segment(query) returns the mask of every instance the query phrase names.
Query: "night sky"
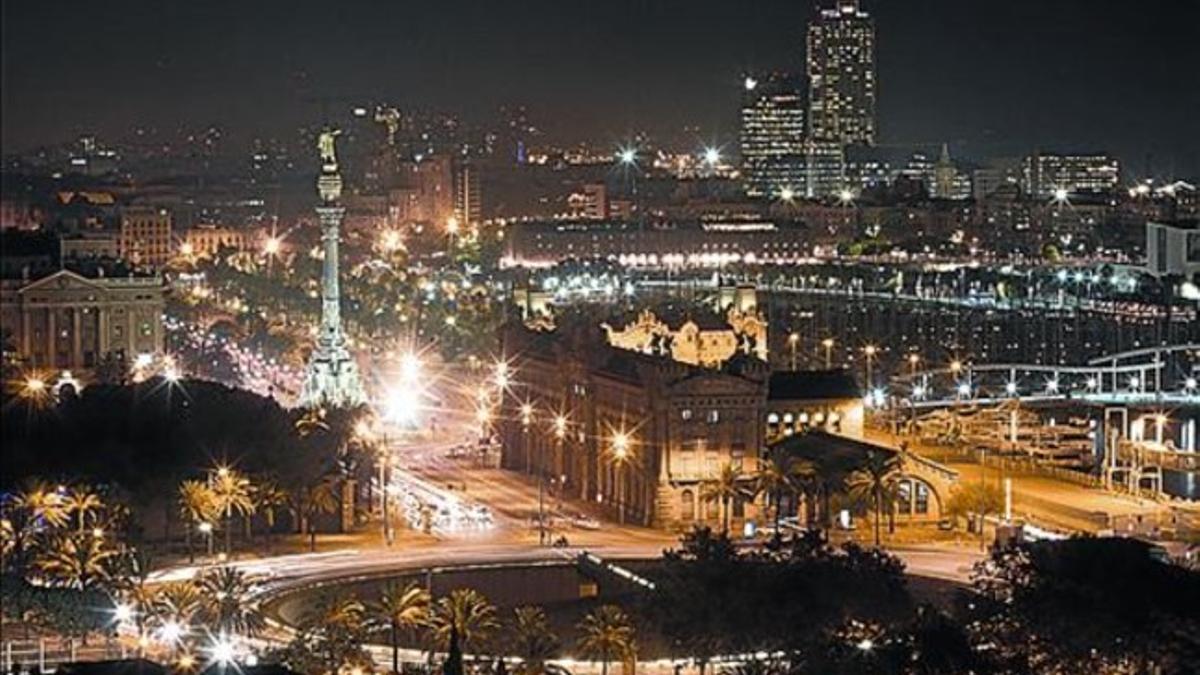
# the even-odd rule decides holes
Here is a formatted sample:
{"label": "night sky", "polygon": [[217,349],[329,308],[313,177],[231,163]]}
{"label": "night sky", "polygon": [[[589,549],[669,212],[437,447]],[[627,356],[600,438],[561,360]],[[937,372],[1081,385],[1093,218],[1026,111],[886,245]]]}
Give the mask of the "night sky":
{"label": "night sky", "polygon": [[[69,138],[83,131],[119,136],[138,124],[164,127],[220,123],[238,140],[255,134],[285,137],[298,125],[320,120],[320,108],[305,99],[315,96],[345,96],[455,112],[470,121],[483,122],[503,103],[524,103],[555,140],[615,140],[644,128],[671,142],[734,141],[740,75],[748,69],[802,69],[805,24],[816,3],[806,0],[576,0],[328,2],[204,2],[3,2],[3,149],[7,152]],[[1200,3],[1196,0],[863,0],[877,22],[881,144],[892,145],[951,143],[955,153],[970,157],[1023,153],[1032,148],[1112,150],[1140,174],[1150,158],[1156,173],[1200,176]]]}

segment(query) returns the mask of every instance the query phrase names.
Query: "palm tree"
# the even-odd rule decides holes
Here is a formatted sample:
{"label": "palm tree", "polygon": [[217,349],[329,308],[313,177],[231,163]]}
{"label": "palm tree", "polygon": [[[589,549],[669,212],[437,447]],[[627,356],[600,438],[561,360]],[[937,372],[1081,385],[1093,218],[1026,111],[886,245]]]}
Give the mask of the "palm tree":
{"label": "palm tree", "polygon": [[289,507],[300,526],[301,534],[308,534],[310,539],[310,551],[315,552],[316,548],[316,534],[315,521],[318,516],[333,513],[337,510],[338,502],[336,495],[336,478],[331,475],[327,475],[293,493]]}
{"label": "palm tree", "polygon": [[378,602],[372,609],[378,618],[389,627],[392,650],[392,666],[393,672],[399,673],[399,635],[402,631],[410,632],[428,624],[430,620],[431,598],[430,593],[423,587],[415,583],[410,583],[405,586],[390,584],[385,588]]}
{"label": "palm tree", "polygon": [[217,497],[205,482],[197,480],[187,480],[180,483],[178,501],[180,514],[187,524],[186,531],[187,546],[189,557],[189,562],[194,562],[193,531],[201,523],[210,522],[218,515]]}
{"label": "palm tree", "polygon": [[624,658],[635,652],[634,629],[627,615],[616,605],[604,605],[590,612],[577,626],[581,633],[577,646],[578,650],[584,657],[602,661],[602,675],[607,675],[609,662],[614,658]]}
{"label": "palm tree", "polygon": [[248,520],[254,511],[253,487],[248,478],[232,469],[222,468],[215,473],[216,477],[212,485],[212,491],[216,498],[219,513],[223,515],[225,546],[225,553],[231,553],[231,519],[235,511],[247,521],[246,530],[249,531]]}
{"label": "palm tree", "polygon": [[221,566],[208,571],[198,580],[198,586],[203,597],[203,614],[214,633],[253,636],[262,628],[264,621],[259,606],[253,599],[255,588],[254,580],[241,570],[230,566]]}
{"label": "palm tree", "polygon": [[153,619],[160,626],[169,622],[174,622],[186,630],[200,614],[203,608],[203,603],[198,587],[190,581],[181,581],[160,585],[154,592],[151,598],[150,606]]}
{"label": "palm tree", "polygon": [[450,594],[439,599],[435,605],[432,620],[434,637],[438,647],[445,648],[449,645],[451,631],[455,632],[465,650],[472,644],[477,645],[486,641],[498,626],[495,607],[481,594],[473,589],[455,589]]}
{"label": "palm tree", "polygon": [[322,408],[314,408],[309,410],[296,421],[295,427],[301,437],[306,437],[319,430],[328,430],[329,426],[325,421],[325,410]]}
{"label": "palm tree", "polygon": [[754,492],[765,495],[773,507],[775,531],[779,532],[779,525],[782,515],[781,511],[785,494],[792,496],[799,494],[803,482],[816,471],[810,461],[790,458],[782,451],[773,451],[761,465],[755,479]]}
{"label": "palm tree", "polygon": [[265,516],[267,527],[267,547],[269,552],[271,548],[272,536],[276,523],[277,514],[279,510],[287,507],[289,498],[288,493],[284,490],[273,480],[269,478],[264,478],[259,480],[254,493],[255,506],[256,510]]}
{"label": "palm tree", "polygon": [[558,638],[551,630],[544,612],[540,607],[525,606],[514,609],[515,621],[512,627],[514,651],[522,660],[520,671],[521,675],[541,675],[544,671],[545,662],[553,655],[558,646]]}
{"label": "palm tree", "polygon": [[75,533],[57,537],[38,558],[37,565],[39,570],[57,581],[59,585],[80,589],[88,589],[106,581],[109,576],[109,561],[116,555],[115,551],[107,548],[103,538],[94,536],[90,533],[83,534]]}
{"label": "palm tree", "polygon": [[103,509],[104,505],[99,495],[85,485],[77,485],[70,487],[62,498],[62,506],[67,514],[74,514],[76,521],[77,532],[83,533],[89,515],[93,515]]}
{"label": "palm tree", "polygon": [[722,466],[718,476],[707,482],[703,491],[703,499],[708,502],[716,501],[721,505],[723,532],[728,533],[730,524],[731,505],[735,500],[744,499],[749,496],[749,491],[743,484],[743,477],[738,469],[734,467],[732,463],[727,463]]}
{"label": "palm tree", "polygon": [[26,483],[24,489],[15,496],[15,505],[28,511],[34,522],[40,521],[53,528],[63,527],[69,520],[62,495],[53,487],[42,481],[34,479]]}
{"label": "palm tree", "polygon": [[868,451],[865,463],[846,478],[846,486],[850,496],[855,499],[863,500],[870,504],[875,513],[874,532],[874,543],[877,548],[881,544],[881,522],[884,509],[893,509],[900,473],[900,460],[898,454]]}

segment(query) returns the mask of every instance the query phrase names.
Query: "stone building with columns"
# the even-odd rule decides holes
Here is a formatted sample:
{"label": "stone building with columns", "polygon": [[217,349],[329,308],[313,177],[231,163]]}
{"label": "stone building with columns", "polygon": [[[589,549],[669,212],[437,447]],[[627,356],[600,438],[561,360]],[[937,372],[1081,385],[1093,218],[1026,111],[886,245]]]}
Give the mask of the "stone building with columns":
{"label": "stone building with columns", "polygon": [[0,279],[0,328],[24,368],[41,371],[69,370],[77,374],[90,372],[108,355],[129,363],[141,353],[162,353],[164,344],[163,316],[167,289],[161,276],[105,276],[101,266],[93,274],[61,269],[37,278]]}
{"label": "stone building with columns", "polygon": [[[614,520],[667,529],[685,529],[697,524],[720,528],[726,517],[735,531],[756,518],[761,522],[757,501],[743,498],[727,505],[705,498],[706,488],[727,464],[734,466],[748,483],[758,469],[767,396],[768,366],[764,361],[744,354],[725,361],[719,367],[706,367],[610,346],[597,326],[561,326],[552,331],[533,331],[516,322],[505,332],[504,350],[515,356],[512,383],[502,402],[497,429],[503,441],[502,466],[540,476],[549,482],[552,495],[558,492],[595,503]],[[561,432],[554,420],[561,415],[566,423]]]}

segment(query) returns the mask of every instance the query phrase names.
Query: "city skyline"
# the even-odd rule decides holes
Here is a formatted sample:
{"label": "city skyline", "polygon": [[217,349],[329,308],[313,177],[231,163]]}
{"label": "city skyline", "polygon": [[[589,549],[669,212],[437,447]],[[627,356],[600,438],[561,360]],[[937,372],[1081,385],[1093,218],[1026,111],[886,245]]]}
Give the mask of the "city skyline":
{"label": "city skyline", "polygon": [[[410,108],[441,108],[478,124],[499,105],[524,104],[552,141],[615,141],[643,129],[674,143],[713,139],[734,151],[741,83],[745,73],[804,70],[805,28],[823,3],[766,2],[751,10],[722,3],[693,3],[686,12],[654,4],[608,3],[601,7],[558,7],[534,2],[504,8],[469,3],[435,8],[363,6],[328,17],[315,7],[257,6],[235,15],[233,5],[178,6],[126,12],[80,6],[66,12],[5,5],[3,143],[6,153],[63,141],[84,132],[118,136],[136,125],[163,127],[219,124],[239,143],[319,121],[322,104],[384,100]],[[877,142],[883,146],[950,146],[958,157],[1019,155],[1032,151],[1106,150],[1120,156],[1132,174],[1196,175],[1199,145],[1184,132],[1199,106],[1195,74],[1184,67],[1194,5],[1159,1],[1134,13],[1092,3],[992,3],[982,6],[932,0],[914,5],[863,2],[877,25]],[[262,101],[285,101],[273,109]]]}

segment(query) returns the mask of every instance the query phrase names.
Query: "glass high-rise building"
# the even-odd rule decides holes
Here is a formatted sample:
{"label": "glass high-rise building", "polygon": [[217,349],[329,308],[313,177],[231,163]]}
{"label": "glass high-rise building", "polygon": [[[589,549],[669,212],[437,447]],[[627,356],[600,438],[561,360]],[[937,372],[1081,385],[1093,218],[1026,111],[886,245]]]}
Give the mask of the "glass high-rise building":
{"label": "glass high-rise building", "polygon": [[805,181],[805,149],[804,100],[795,78],[784,74],[774,74],[760,78],[750,77],[745,78],[741,117],[740,140],[744,189],[748,197],[779,198],[802,194]]}
{"label": "glass high-rise building", "polygon": [[860,9],[858,0],[837,0],[835,8],[821,9],[808,28],[806,61],[809,91],[808,122],[809,135],[813,140],[839,142],[844,145],[858,144],[873,145],[875,141],[876,83],[874,42],[875,38],[874,22],[868,14]]}

